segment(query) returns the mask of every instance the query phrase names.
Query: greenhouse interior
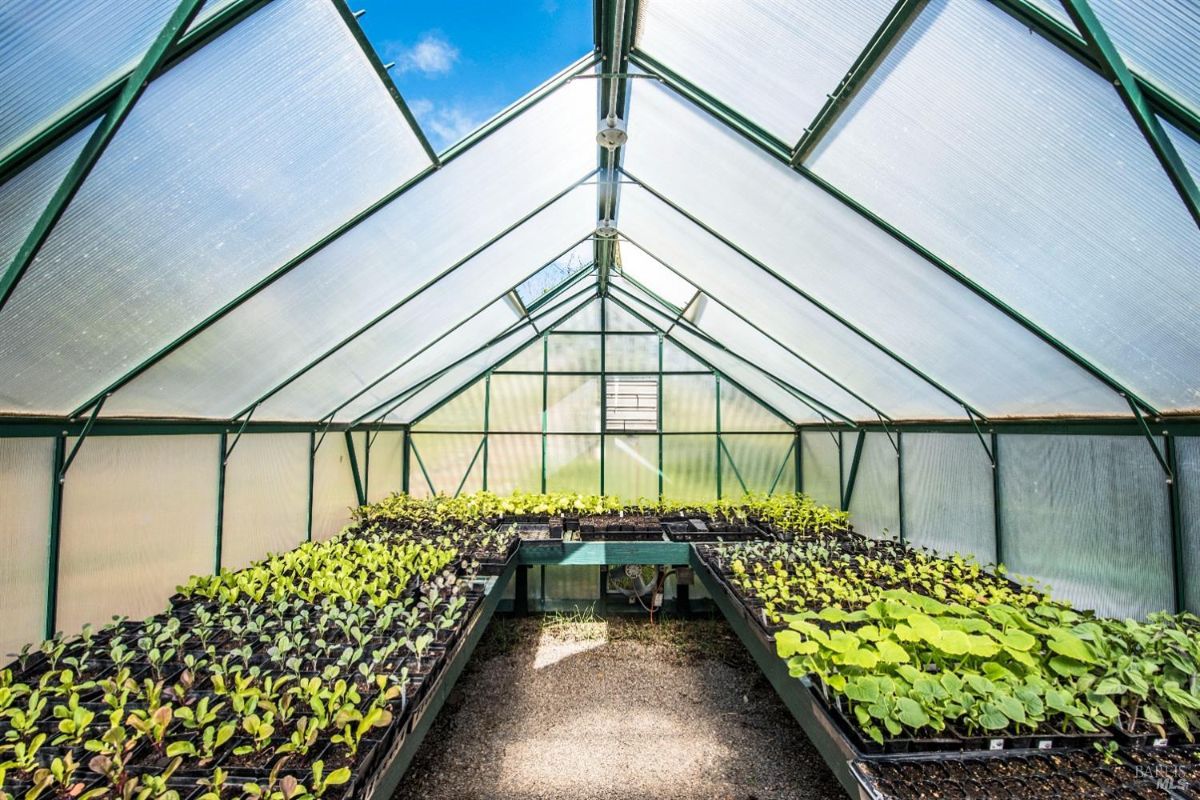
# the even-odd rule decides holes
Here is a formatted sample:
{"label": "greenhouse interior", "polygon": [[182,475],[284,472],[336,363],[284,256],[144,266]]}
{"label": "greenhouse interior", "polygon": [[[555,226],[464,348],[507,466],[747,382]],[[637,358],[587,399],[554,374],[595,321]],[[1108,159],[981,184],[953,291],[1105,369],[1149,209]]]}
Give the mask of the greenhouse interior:
{"label": "greenhouse interior", "polygon": [[140,800],[640,797],[821,798],[1200,798],[1200,20],[1195,0],[524,0],[446,4],[345,0],[5,0],[0,14],[0,800]]}

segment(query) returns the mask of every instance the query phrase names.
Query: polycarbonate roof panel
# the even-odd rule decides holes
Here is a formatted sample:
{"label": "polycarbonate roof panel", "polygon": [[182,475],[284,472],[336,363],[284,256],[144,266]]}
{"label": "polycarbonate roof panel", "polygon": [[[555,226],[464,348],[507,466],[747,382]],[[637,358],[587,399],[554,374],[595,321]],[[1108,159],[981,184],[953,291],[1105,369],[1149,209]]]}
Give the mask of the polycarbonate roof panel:
{"label": "polycarbonate roof panel", "polygon": [[[632,112],[641,124],[631,136],[624,162],[627,170],[771,270],[989,416],[1077,412],[1127,415],[1128,409],[1121,398],[1024,328],[844,203],[661,86],[645,80],[634,87]],[[622,194],[621,228],[634,242],[680,269],[694,268],[686,259],[671,255],[672,245],[683,248],[700,230],[675,219],[665,224],[675,233],[656,230],[663,213],[639,221],[633,207],[646,205],[631,186]],[[759,291],[759,306],[748,313],[767,316],[800,299],[800,294],[743,259],[722,278],[735,284],[719,290],[693,278],[696,285],[730,303],[733,295]],[[891,407],[907,416],[944,415],[945,404],[894,389]],[[812,335],[843,337],[850,331],[831,318],[816,325]],[[882,372],[859,359],[862,377],[887,392]],[[797,324],[782,316],[764,328],[795,332]],[[884,397],[874,401],[863,385],[865,397],[888,410]],[[855,365],[836,363],[837,376]],[[809,345],[806,354],[829,357]]]}
{"label": "polycarbonate roof panel", "polygon": [[[1163,409],[1200,409],[1200,318],[1193,300],[1200,288],[1195,255],[1200,252],[1200,232],[1110,83],[990,4],[934,1],[911,27],[810,161],[816,172],[951,263],[1149,401]],[[1064,396],[1051,410],[1083,412],[1094,409]],[[1033,395],[1033,388],[1009,379],[1008,385]]]}
{"label": "polycarbonate roof panel", "polygon": [[0,371],[8,377],[1,403],[8,410],[66,413],[204,317],[429,164],[417,140],[333,5],[323,0],[275,0],[153,82],[69,207],[0,316]]}
{"label": "polycarbonate roof panel", "polygon": [[633,243],[626,241],[620,243],[621,273],[663,300],[681,310],[685,308],[696,293],[696,288],[656,261]]}
{"label": "polycarbonate roof panel", "polygon": [[1200,141],[1190,136],[1160,116],[1159,120],[1194,181],[1200,185]]}
{"label": "polycarbonate roof panel", "polygon": [[[792,422],[821,422],[821,417],[796,397],[762,373],[735,356],[707,343],[701,338],[689,333],[679,326],[672,328],[674,316],[669,314],[646,295],[619,276],[613,276],[613,286],[637,298],[639,302],[620,292],[614,294],[617,300],[664,331],[672,327],[670,337],[706,361],[708,365],[754,394]],[[749,358],[752,354],[738,353]]]}
{"label": "polycarbonate roof panel", "polygon": [[[492,345],[456,366],[391,411],[383,421],[390,423],[408,423],[440,401],[463,389],[471,380],[538,338],[539,334],[529,325],[524,325],[520,332]],[[579,308],[580,301],[548,309],[542,319],[550,326],[574,313]],[[397,391],[404,392],[404,385],[400,385]],[[393,397],[399,392],[392,392]]]}
{"label": "polycarbonate roof panel", "polygon": [[[742,3],[723,0],[646,0],[639,5],[640,27],[635,46],[790,145],[797,141],[890,11],[894,0],[750,0]],[[630,125],[637,125],[637,114],[633,112]]]}
{"label": "polycarbonate roof panel", "polygon": [[64,141],[0,185],[0,267],[7,268],[45,210],[48,203],[97,125],[92,124]]}
{"label": "polycarbonate roof panel", "polygon": [[[448,197],[414,197],[412,203],[395,202],[247,301],[117,393],[106,406],[107,415],[194,416],[231,417],[386,313],[385,317],[347,345],[344,356],[358,374],[381,373],[475,311],[507,293],[533,270],[558,254],[566,244],[587,235],[596,200],[592,187],[579,187],[501,237],[505,230],[544,200],[541,181],[530,180],[519,190],[506,179],[471,190],[456,183],[441,184]],[[313,420],[328,412],[320,392],[314,392]],[[454,218],[459,224],[450,231],[439,230],[438,218]],[[457,161],[421,185],[430,185],[459,165]],[[465,258],[499,235],[495,241],[473,257]],[[463,213],[445,213],[447,208],[463,208]],[[509,197],[517,206],[506,206],[502,200]]]}

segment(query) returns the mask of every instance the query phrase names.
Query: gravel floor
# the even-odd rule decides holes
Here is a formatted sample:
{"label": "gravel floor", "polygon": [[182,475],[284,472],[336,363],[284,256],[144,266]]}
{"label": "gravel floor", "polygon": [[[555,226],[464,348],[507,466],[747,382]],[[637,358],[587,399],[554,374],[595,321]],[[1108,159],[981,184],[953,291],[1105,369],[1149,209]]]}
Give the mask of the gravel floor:
{"label": "gravel floor", "polygon": [[846,796],[724,621],[698,621],[651,626],[642,620],[495,619],[407,773],[395,800],[450,798],[512,800],[656,798],[837,798]]}

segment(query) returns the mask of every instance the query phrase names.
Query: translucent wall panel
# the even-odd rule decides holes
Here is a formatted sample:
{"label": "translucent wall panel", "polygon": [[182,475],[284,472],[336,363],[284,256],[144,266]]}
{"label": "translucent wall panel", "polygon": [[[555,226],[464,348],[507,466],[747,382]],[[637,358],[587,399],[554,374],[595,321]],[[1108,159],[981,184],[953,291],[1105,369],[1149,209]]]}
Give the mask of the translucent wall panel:
{"label": "translucent wall panel", "polygon": [[488,490],[502,495],[518,490],[529,492],[541,491],[542,448],[541,435],[519,434],[493,434],[488,437],[487,452]]}
{"label": "translucent wall panel", "polygon": [[722,434],[724,449],[722,460],[722,497],[737,497],[747,492],[758,494],[782,493],[795,491],[795,474],[794,463],[791,458],[795,439],[794,434]]}
{"label": "translucent wall panel", "polygon": [[[216,542],[219,437],[214,435],[126,436],[93,436],[85,441],[67,475],[63,495],[57,629],[70,633],[78,631],[84,623],[107,623],[114,614],[139,618],[163,611],[176,587],[193,575],[213,572]],[[68,453],[75,440],[67,439]]]}
{"label": "translucent wall panel", "polygon": [[571,436],[551,435],[546,437],[546,489],[550,492],[576,492],[584,494],[597,494],[600,490],[600,439],[599,435]]}
{"label": "translucent wall panel", "polygon": [[1175,441],[1179,484],[1183,556],[1182,563],[1176,566],[1184,577],[1185,590],[1184,605],[1189,612],[1200,613],[1200,437],[1181,437]]}
{"label": "translucent wall panel", "polygon": [[[895,450],[886,433],[866,433],[849,508],[854,531],[873,538],[900,538],[898,459]],[[848,485],[857,435],[853,433],[843,433],[842,462],[842,482]]]}
{"label": "translucent wall panel", "polygon": [[524,348],[510,358],[506,359],[497,367],[497,371],[529,371],[540,372],[545,369],[545,348],[543,339],[539,338]]}
{"label": "translucent wall panel", "polygon": [[631,502],[642,498],[653,499],[658,497],[658,435],[607,435],[605,441],[605,494],[618,497]]}
{"label": "translucent wall panel", "polygon": [[[541,375],[494,374],[491,378],[488,431],[540,432],[542,427],[543,379]],[[481,428],[463,428],[459,430],[476,430]]]}
{"label": "translucent wall panel", "polygon": [[[569,234],[576,237],[595,209],[595,189],[582,186],[514,229],[470,259],[462,260],[518,221],[563,187],[508,179],[481,185],[477,165],[462,159],[421,184],[325,248],[169,356],[114,397],[112,413],[230,417],[348,338],[355,337],[343,356],[355,375],[374,379],[507,293],[521,278],[558,252]],[[313,420],[329,410],[315,397],[307,415]],[[573,180],[587,168],[580,157],[569,167]],[[360,388],[365,381],[360,377],[350,380],[346,388]],[[524,187],[521,196],[513,196],[513,184]],[[454,168],[453,180],[437,182]]]}
{"label": "translucent wall panel", "polygon": [[953,553],[972,554],[982,563],[994,563],[996,559],[991,463],[977,437],[972,434],[928,433],[903,433],[901,441],[903,460],[902,481],[905,540],[914,545],[923,546],[945,554]]}
{"label": "translucent wall panel", "polygon": [[608,301],[605,305],[606,320],[605,329],[608,333],[632,332],[649,332],[650,328],[627,311],[614,303]]}
{"label": "translucent wall panel", "polygon": [[[1110,82],[993,5],[936,0],[924,11],[811,159],[815,171],[948,261],[1155,404],[1171,409],[1196,408],[1200,381],[1200,318],[1186,299],[1200,290],[1194,255],[1200,251],[1200,232]],[[1059,405],[1065,410],[1090,410],[1066,394]],[[1140,3],[1125,14],[1145,19]]]}
{"label": "translucent wall panel", "polygon": [[45,626],[50,507],[53,476],[54,439],[49,438],[0,438],[0,519],[0,547],[5,555],[0,561],[0,651],[0,665],[7,664],[22,645],[44,638]]}
{"label": "translucent wall panel", "polygon": [[562,331],[576,331],[597,332],[601,330],[601,302],[597,300],[589,304],[571,318],[556,329]]}
{"label": "translucent wall panel", "polygon": [[[606,337],[605,368],[611,372],[656,372],[658,368],[658,337],[651,335],[623,335],[611,334]],[[609,302],[608,307],[614,306]]]}
{"label": "translucent wall panel", "polygon": [[49,4],[35,0],[8,0],[0,6],[0,40],[5,58],[0,63],[0,156],[6,155],[21,140],[44,125],[65,107],[72,106],[99,90],[136,63],[178,5],[174,0],[80,0],[67,4]]}
{"label": "translucent wall panel", "polygon": [[1003,435],[999,437],[1001,557],[1012,572],[1033,577],[1048,584],[1053,595],[1106,615],[1141,617],[1150,612],[1172,607],[1171,547],[1167,488],[1164,475],[1145,439],[1139,436],[1053,436]]}
{"label": "translucent wall panel", "polygon": [[824,431],[806,431],[801,434],[801,469],[802,491],[818,502],[836,508],[840,507],[840,476],[839,453],[836,433],[832,435]]}
{"label": "translucent wall panel", "polygon": [[[63,142],[5,182],[0,187],[0,264],[8,266],[46,208],[49,201],[95,128],[94,123]],[[0,16],[6,13],[0,8]]]}
{"label": "translucent wall panel", "polygon": [[367,491],[369,503],[378,502],[391,494],[402,490],[404,441],[404,433],[400,431],[381,431],[371,437],[369,456]]}
{"label": "translucent wall panel", "polygon": [[479,380],[464,389],[443,405],[416,424],[414,429],[422,431],[474,431],[483,429],[484,422],[486,386],[484,380]]}
{"label": "translucent wall panel", "polygon": [[[547,340],[547,349],[548,369],[552,372],[568,372],[575,371],[598,372],[601,364],[600,343],[600,336],[568,335],[558,335],[551,333]],[[568,322],[578,320],[581,315],[577,315]]]}
{"label": "translucent wall panel", "polygon": [[667,432],[716,431],[716,385],[713,375],[663,375],[662,380],[662,410],[663,430]]}
{"label": "translucent wall panel", "polygon": [[[1080,411],[1128,413],[1119,397],[1025,329],[847,205],[694,107],[647,80],[634,87],[632,115],[636,115],[642,134],[630,140],[625,165],[632,175],[667,197],[767,267],[990,415]],[[903,390],[873,362],[889,360],[828,316],[807,305],[798,294],[688,222],[655,210],[644,192],[622,191],[621,229],[654,255],[672,264],[697,286],[737,307],[738,311],[792,344],[882,407],[888,389],[896,417],[947,415],[945,401]],[[951,71],[944,68],[935,81],[944,86]],[[939,164],[928,169],[941,175],[948,172]],[[971,87],[971,97],[987,96]],[[907,156],[891,154],[907,164]]]}
{"label": "translucent wall panel", "polygon": [[281,0],[268,4],[152,82],[69,207],[0,316],[0,370],[15,380],[14,410],[67,412],[259,279],[429,164],[415,137],[334,6],[322,0]]}
{"label": "translucent wall panel", "polygon": [[[433,484],[433,492],[452,496],[464,479],[483,438],[481,434],[424,434],[414,433],[412,437],[413,453],[410,469],[410,493],[419,497],[431,495],[429,483]],[[480,490],[482,485],[473,485],[469,480],[462,491],[469,492]],[[484,456],[481,451],[477,462],[481,464]]]}
{"label": "translucent wall panel", "polygon": [[546,430],[553,432],[598,432],[600,428],[600,411],[599,407],[600,381],[599,377],[555,375],[551,374],[547,378],[547,419]]}
{"label": "translucent wall panel", "polygon": [[672,341],[666,339],[663,344],[663,371],[695,371],[710,372],[711,370]]}
{"label": "translucent wall panel", "polygon": [[[336,433],[327,434],[317,450],[314,459],[312,525],[312,540],[325,541],[340,532],[350,521],[351,510],[358,505],[355,486],[344,435]],[[373,461],[376,454],[373,448]]]}
{"label": "translucent wall panel", "polygon": [[729,380],[721,380],[720,385],[720,404],[721,430],[739,432],[762,431],[792,432],[793,426],[783,420],[774,412],[740,389]]}
{"label": "translucent wall panel", "polygon": [[831,3],[814,0],[765,0],[749,3],[729,3],[718,0],[703,0],[691,3],[648,2],[640,20],[637,46],[789,144],[796,142],[892,8],[890,0],[859,0]]}
{"label": "translucent wall panel", "polygon": [[226,473],[221,567],[229,569],[239,569],[265,557],[269,553],[275,554],[288,551],[307,538],[309,459],[309,435],[301,433],[243,435],[227,463]]}
{"label": "translucent wall panel", "polygon": [[666,499],[679,501],[708,501],[716,498],[717,441],[714,434],[702,435],[667,435],[663,437],[663,494]]}

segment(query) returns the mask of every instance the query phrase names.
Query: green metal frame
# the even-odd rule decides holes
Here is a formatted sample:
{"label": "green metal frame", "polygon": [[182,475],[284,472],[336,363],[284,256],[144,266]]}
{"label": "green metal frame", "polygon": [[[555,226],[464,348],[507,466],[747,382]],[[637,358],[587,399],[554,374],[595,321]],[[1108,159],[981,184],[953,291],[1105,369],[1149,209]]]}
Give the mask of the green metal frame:
{"label": "green metal frame", "polygon": [[227,472],[228,432],[222,431],[218,437],[219,449],[217,495],[217,504],[215,534],[214,561],[214,574],[219,574],[222,568],[223,552],[224,518],[225,495]]}
{"label": "green metal frame", "polygon": [[356,448],[353,438],[353,431],[347,429],[344,433],[348,454],[348,459],[354,482],[356,495],[359,505],[365,505],[367,501],[365,488],[362,477],[359,469]]}
{"label": "green metal frame", "polygon": [[183,35],[203,6],[203,0],[182,0],[137,65],[123,83],[119,93],[77,157],[0,279],[0,311],[4,308],[22,278],[66,209],[128,116],[154,75],[161,69]]}
{"label": "green metal frame", "polygon": [[841,511],[847,511],[851,505],[852,499],[865,442],[866,432],[862,429],[858,430],[849,472],[844,484],[841,500]]}
{"label": "green metal frame", "polygon": [[61,541],[61,526],[63,503],[63,483],[60,478],[65,460],[67,434],[64,432],[54,437],[54,449],[51,476],[51,494],[47,562],[47,581],[44,638],[49,639],[53,637],[56,631],[57,617],[57,603]]}

